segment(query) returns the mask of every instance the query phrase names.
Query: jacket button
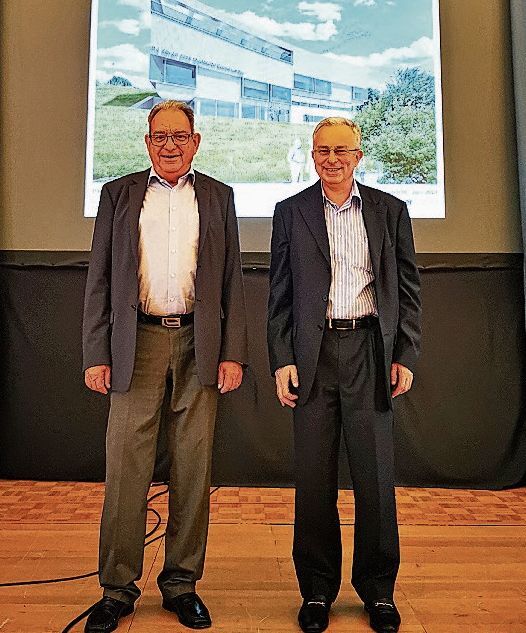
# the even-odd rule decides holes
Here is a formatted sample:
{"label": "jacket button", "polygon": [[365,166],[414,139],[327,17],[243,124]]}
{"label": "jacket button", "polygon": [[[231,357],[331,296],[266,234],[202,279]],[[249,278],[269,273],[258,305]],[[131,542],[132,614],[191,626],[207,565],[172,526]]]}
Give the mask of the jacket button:
{"label": "jacket button", "polygon": [[135,305],[131,305],[131,308],[134,310],[138,309],[137,308],[137,306]]}
{"label": "jacket button", "polygon": [[326,295],[323,296],[323,301],[326,302],[328,300],[328,296]]}
{"label": "jacket button", "polygon": [[323,326],[324,325],[318,324],[318,326],[317,326],[319,330],[323,330]]}

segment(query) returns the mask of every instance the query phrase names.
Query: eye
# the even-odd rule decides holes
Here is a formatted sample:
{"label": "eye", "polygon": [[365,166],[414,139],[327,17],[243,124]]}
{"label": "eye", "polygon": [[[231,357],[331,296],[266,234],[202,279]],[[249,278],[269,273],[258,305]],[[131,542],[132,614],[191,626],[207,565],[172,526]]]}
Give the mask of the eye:
{"label": "eye", "polygon": [[175,135],[175,138],[176,142],[186,143],[191,135],[186,133],[179,133]]}
{"label": "eye", "polygon": [[165,134],[159,133],[157,133],[152,135],[152,139],[154,142],[158,142],[161,143],[165,141],[166,141],[167,137]]}

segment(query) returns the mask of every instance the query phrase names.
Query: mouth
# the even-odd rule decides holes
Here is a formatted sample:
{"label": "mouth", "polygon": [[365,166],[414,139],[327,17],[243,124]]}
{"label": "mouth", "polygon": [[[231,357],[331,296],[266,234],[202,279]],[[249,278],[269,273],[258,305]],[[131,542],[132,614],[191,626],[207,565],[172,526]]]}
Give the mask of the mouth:
{"label": "mouth", "polygon": [[162,154],[161,154],[160,158],[167,160],[174,160],[181,157],[181,155],[179,154],[172,154],[164,153]]}
{"label": "mouth", "polygon": [[338,174],[341,170],[341,168],[339,167],[335,168],[331,168],[325,167],[324,169],[326,173],[330,175],[334,175]]}

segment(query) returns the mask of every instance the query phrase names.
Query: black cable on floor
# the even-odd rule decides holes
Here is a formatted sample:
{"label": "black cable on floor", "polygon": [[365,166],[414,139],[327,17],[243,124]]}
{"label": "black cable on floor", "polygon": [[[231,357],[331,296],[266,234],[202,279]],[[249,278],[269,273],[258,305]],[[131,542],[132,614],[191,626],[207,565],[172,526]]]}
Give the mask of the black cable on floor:
{"label": "black cable on floor", "polygon": [[[75,625],[79,623],[90,614],[100,601],[92,605],[73,620],[68,623],[61,633],[69,633]],[[144,547],[145,547],[160,539],[164,538],[166,531],[156,537],[148,541],[149,536],[153,535],[161,523],[161,518],[159,513],[154,508],[149,508],[147,509],[155,513],[158,518],[158,522],[153,530],[146,534]],[[166,490],[164,490],[151,496],[148,500],[149,503],[156,498],[166,493],[168,489],[168,485],[166,483]],[[218,486],[209,492],[211,497],[222,486]],[[89,575],[94,575],[98,573],[98,571],[91,574]],[[154,485],[161,485],[159,484],[151,484]]]}
{"label": "black cable on floor", "polygon": [[[47,579],[11,582],[5,583],[0,583],[0,587],[10,587],[59,583],[83,579],[94,576],[98,574],[98,570],[80,575]],[[158,529],[163,520],[158,512],[158,511],[153,508],[147,508],[147,511],[153,513],[157,519],[155,526],[145,536],[145,540],[154,534]],[[161,484],[153,484],[156,485],[166,485],[166,489],[156,493],[147,499],[147,503],[149,503],[155,499],[165,494],[168,490],[168,485],[164,482]],[[145,543],[146,546],[149,543]]]}

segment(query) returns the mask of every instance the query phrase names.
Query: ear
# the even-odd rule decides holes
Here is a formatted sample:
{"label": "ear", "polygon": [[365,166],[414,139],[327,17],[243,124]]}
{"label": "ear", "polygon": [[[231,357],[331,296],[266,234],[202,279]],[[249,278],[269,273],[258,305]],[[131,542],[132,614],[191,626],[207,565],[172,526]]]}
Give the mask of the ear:
{"label": "ear", "polygon": [[149,137],[149,134],[145,134],[145,136],[144,138],[147,149],[148,151],[149,149],[150,143],[151,141]]}
{"label": "ear", "polygon": [[201,141],[201,137],[200,133],[194,133],[193,138],[194,143],[195,147],[195,151],[196,153],[198,149]]}

